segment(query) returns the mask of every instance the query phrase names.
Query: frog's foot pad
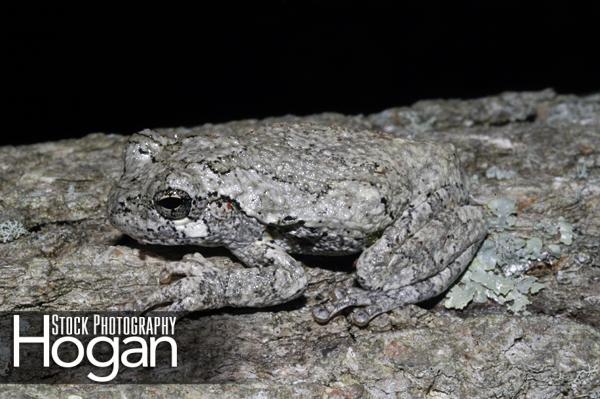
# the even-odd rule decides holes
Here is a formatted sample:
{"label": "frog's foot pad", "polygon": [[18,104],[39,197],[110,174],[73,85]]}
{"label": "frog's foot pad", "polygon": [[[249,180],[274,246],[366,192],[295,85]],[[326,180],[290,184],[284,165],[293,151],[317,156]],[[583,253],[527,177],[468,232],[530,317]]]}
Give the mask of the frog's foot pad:
{"label": "frog's foot pad", "polygon": [[367,326],[374,318],[390,310],[390,309],[383,307],[380,305],[369,305],[364,307],[355,309],[352,312],[349,317],[350,322],[355,325],[361,327]]}
{"label": "frog's foot pad", "polygon": [[[313,316],[318,323],[326,323],[346,309],[354,307],[368,307],[373,304],[373,293],[359,288],[351,287],[353,288],[335,288],[330,294],[330,300],[322,305],[313,308]],[[362,320],[364,319],[358,316],[357,320]],[[351,317],[351,321],[355,324],[360,325],[360,324],[355,323]],[[369,322],[371,318],[369,318],[365,325]]]}

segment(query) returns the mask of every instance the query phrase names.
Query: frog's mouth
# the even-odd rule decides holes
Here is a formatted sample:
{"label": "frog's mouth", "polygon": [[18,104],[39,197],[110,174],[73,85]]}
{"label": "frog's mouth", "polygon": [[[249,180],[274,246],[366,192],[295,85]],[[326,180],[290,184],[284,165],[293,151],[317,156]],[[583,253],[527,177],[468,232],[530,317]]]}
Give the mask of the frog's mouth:
{"label": "frog's mouth", "polygon": [[174,224],[176,230],[184,234],[186,238],[190,238],[194,239],[205,238],[208,236],[208,227],[203,221],[199,220],[192,220],[186,217],[187,218],[173,221],[173,226]]}

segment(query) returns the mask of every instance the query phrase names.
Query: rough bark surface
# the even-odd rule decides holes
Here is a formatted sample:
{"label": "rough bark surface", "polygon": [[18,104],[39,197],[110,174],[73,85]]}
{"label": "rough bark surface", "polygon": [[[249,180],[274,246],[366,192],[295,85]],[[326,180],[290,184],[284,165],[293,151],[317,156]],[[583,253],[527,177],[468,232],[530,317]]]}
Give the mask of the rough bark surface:
{"label": "rough bark surface", "polygon": [[[454,143],[458,149],[472,186],[472,196],[483,204],[498,196],[516,200],[519,220],[508,232],[526,239],[545,219],[562,217],[574,227],[574,240],[556,259],[531,265],[528,273],[536,275],[547,288],[531,298],[530,314],[517,316],[494,302],[469,306],[462,311],[444,309],[442,302],[430,302],[426,308],[410,306],[378,318],[366,329],[353,328],[342,316],[322,327],[311,320],[310,309],[322,293],[337,284],[349,284],[352,259],[305,258],[311,285],[304,299],[276,309],[229,311],[194,316],[203,320],[205,328],[198,331],[198,339],[204,349],[198,353],[198,363],[207,384],[185,385],[47,386],[43,385],[0,386],[0,397],[153,397],[382,397],[460,397],[497,398],[600,397],[600,95],[581,97],[557,95],[550,90],[534,93],[510,93],[470,101],[422,101],[411,107],[395,108],[369,116],[316,115],[307,118],[373,126],[400,136]],[[20,220],[30,233],[0,245],[0,310],[104,310],[149,293],[158,286],[158,276],[165,261],[181,258],[190,248],[169,249],[137,245],[106,223],[105,204],[109,188],[122,169],[121,156],[126,136],[96,133],[80,139],[0,149],[0,221]],[[510,178],[496,178],[485,172],[492,167],[512,171]],[[232,261],[218,250],[203,253],[225,263]]]}

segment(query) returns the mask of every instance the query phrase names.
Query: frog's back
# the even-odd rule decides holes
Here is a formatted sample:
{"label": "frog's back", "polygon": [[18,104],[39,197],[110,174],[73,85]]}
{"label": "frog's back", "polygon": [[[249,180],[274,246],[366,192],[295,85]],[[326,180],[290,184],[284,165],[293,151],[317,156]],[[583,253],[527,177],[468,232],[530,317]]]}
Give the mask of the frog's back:
{"label": "frog's back", "polygon": [[393,173],[398,163],[397,155],[399,144],[406,141],[380,132],[354,129],[335,125],[331,126],[314,123],[300,122],[302,123],[274,123],[247,125],[243,127],[237,126],[227,129],[227,125],[204,128],[186,139],[182,145],[188,154],[194,156],[199,155],[220,169],[251,169],[267,176],[273,176],[282,180],[306,180],[305,184],[320,186],[333,181],[348,180],[386,180],[386,174]]}
{"label": "frog's back", "polygon": [[186,149],[180,156],[187,157],[186,162],[199,161],[209,164],[211,169],[222,175],[220,194],[234,199],[246,213],[268,224],[278,226],[300,225],[310,229],[353,232],[364,235],[380,231],[390,224],[408,201],[414,188],[413,176],[422,168],[428,157],[425,153],[428,149],[423,144],[397,138],[381,132],[313,123],[257,123],[250,126],[210,130],[206,128],[192,136],[182,137],[181,147]]}

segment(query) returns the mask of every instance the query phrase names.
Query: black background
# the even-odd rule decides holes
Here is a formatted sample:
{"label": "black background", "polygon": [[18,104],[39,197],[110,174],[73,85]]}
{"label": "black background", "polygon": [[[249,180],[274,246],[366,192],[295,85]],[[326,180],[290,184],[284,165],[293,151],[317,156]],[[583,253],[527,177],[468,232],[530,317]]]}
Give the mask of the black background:
{"label": "black background", "polygon": [[321,3],[280,1],[249,7],[247,3],[221,2],[218,8],[168,8],[145,5],[109,8],[76,6],[14,7],[7,9],[8,44],[4,52],[4,95],[8,104],[0,144],[17,144],[81,136],[94,131],[129,133],[148,127],[189,125],[243,118],[335,111],[345,113],[369,113],[427,98],[471,98],[512,90],[537,90],[553,86],[558,92],[583,94],[600,90],[600,13],[593,3],[555,2],[419,2],[401,6],[391,3]]}

